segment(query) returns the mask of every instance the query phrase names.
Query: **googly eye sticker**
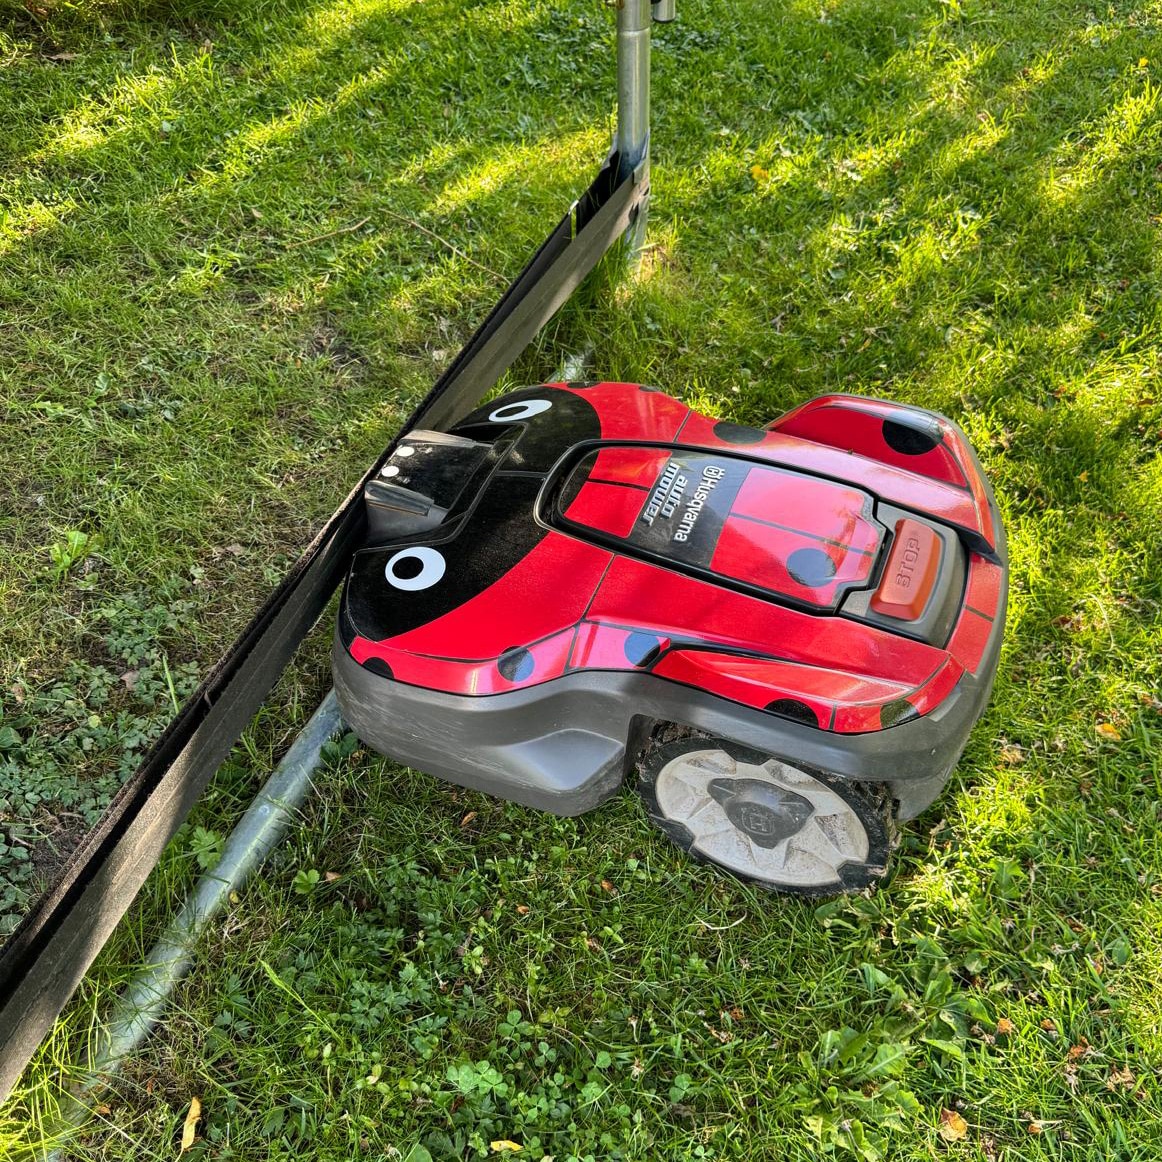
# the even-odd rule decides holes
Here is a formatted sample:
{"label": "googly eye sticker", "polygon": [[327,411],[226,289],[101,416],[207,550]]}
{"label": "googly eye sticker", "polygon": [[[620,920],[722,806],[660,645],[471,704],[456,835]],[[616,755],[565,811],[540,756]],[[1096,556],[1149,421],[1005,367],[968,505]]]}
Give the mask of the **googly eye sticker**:
{"label": "googly eye sticker", "polygon": [[541,399],[535,399],[506,404],[494,410],[488,417],[489,422],[498,423],[507,423],[525,420],[542,413],[552,407],[552,401]]}
{"label": "googly eye sticker", "polygon": [[405,591],[420,591],[431,587],[440,581],[446,571],[446,560],[440,552],[432,548],[420,546],[402,550],[391,557],[385,567],[386,580],[394,588]]}

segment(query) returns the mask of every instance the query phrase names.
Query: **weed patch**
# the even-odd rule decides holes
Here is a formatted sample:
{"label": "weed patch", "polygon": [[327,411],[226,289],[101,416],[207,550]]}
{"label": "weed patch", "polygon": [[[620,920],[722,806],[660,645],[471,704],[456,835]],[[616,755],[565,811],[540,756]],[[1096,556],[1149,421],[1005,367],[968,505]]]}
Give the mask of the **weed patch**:
{"label": "weed patch", "polygon": [[198,682],[198,666],[191,661],[170,665],[168,650],[190,630],[192,603],[180,597],[184,587],[173,584],[154,594],[139,592],[102,601],[92,613],[91,659],[79,658],[66,663],[59,681],[38,689],[18,681],[0,695],[0,814],[7,832],[0,867],[0,933],[10,933],[35,895],[46,888],[88,829],[96,824],[118,787],[133,773],[147,749]]}

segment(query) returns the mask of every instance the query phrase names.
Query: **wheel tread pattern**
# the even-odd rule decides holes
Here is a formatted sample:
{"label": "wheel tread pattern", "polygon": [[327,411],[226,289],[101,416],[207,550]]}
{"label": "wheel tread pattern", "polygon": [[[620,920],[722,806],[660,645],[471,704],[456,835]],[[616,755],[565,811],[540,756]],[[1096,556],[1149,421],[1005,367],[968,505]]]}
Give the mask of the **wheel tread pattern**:
{"label": "wheel tread pattern", "polygon": [[866,861],[846,863],[840,870],[841,882],[815,887],[774,883],[745,875],[718,863],[694,848],[694,836],[684,824],[665,815],[658,804],[655,779],[666,764],[683,754],[709,743],[739,757],[754,759],[768,757],[741,745],[691,728],[668,724],[656,730],[638,758],[636,790],[650,821],[673,843],[697,862],[711,865],[721,872],[775,893],[815,899],[823,899],[870,889],[882,882],[889,872],[891,854],[900,842],[892,796],[887,785],[853,782],[797,762],[793,764],[837,793],[852,806],[868,836],[869,852]]}

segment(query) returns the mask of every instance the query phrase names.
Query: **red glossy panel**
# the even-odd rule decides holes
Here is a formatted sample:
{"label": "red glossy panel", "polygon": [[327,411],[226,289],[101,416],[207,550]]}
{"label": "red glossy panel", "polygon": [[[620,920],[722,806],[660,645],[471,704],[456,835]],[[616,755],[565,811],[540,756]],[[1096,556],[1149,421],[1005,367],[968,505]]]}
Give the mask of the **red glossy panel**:
{"label": "red glossy panel", "polygon": [[882,730],[881,711],[884,703],[878,701],[870,703],[837,708],[832,729],[835,733],[848,734],[870,733]]}
{"label": "red glossy panel", "polygon": [[[817,540],[802,534],[752,520],[731,518],[726,521],[712,557],[711,567],[714,572],[802,601],[828,608],[834,607],[839,584],[866,580],[870,574],[874,558],[866,554],[851,552],[834,544]],[[787,562],[800,550],[807,550],[833,569],[832,578],[820,584],[806,584],[792,575]]]}
{"label": "red glossy panel", "polygon": [[892,696],[863,703],[838,707],[833,728],[838,733],[861,733],[882,729],[881,712],[884,707],[904,694],[920,716],[929,713],[938,707],[948,696],[963,674],[963,670],[953,659],[947,659],[935,674],[917,690],[903,691]]}
{"label": "red glossy panel", "polygon": [[982,534],[989,546],[995,548],[997,541],[992,510],[984,480],[973,464],[973,456],[967,442],[955,429],[945,437],[957,453],[958,457],[965,466],[970,490],[979,513],[980,526]]}
{"label": "red glossy panel", "polygon": [[1001,567],[975,554],[971,554],[965,599],[965,605],[995,619],[1000,610],[1000,598],[1003,579],[1003,571]]}
{"label": "red glossy panel", "polygon": [[494,689],[498,691],[537,684],[562,675],[565,671],[575,636],[575,628],[570,628],[562,632],[526,647],[534,662],[532,672],[519,680],[510,680],[501,675],[495,664],[488,667],[488,673]]}
{"label": "red glossy panel", "polygon": [[872,510],[871,496],[859,490],[809,476],[756,466],[748,472],[731,509],[733,514],[772,523],[863,552],[874,552],[881,538],[879,530],[868,518]]}
{"label": "red glossy panel", "polygon": [[696,445],[726,451],[745,456],[756,455],[755,449],[762,447],[767,439],[753,443],[742,443],[722,439],[714,430],[721,422],[697,412],[691,411],[678,440],[682,445]]}
{"label": "red glossy panel", "polygon": [[994,623],[966,608],[962,613],[947,647],[950,652],[964,668],[975,674],[979,669],[989,637]]}
{"label": "red glossy panel", "polygon": [[[627,654],[629,639],[638,631],[585,621],[580,625],[569,662],[570,668],[609,669],[631,669],[636,665]],[[668,638],[659,638],[658,647],[662,649],[668,648],[670,642]]]}
{"label": "red glossy panel", "polygon": [[960,487],[966,487],[966,476],[951,449],[944,443],[920,455],[906,455],[895,450],[883,438],[883,422],[895,415],[907,415],[910,409],[900,409],[882,405],[871,409],[862,402],[847,401],[805,407],[776,422],[775,428],[780,432],[865,456]]}
{"label": "red glossy panel", "polygon": [[665,450],[653,450],[630,447],[615,447],[599,450],[589,471],[589,478],[595,481],[610,481],[634,485],[651,490],[670,456]]}
{"label": "red glossy panel", "polygon": [[718,691],[741,702],[762,708],[781,698],[802,700],[815,707],[828,709],[821,725],[827,726],[831,707],[872,703],[877,705],[900,698],[908,692],[908,687],[897,683],[869,679],[847,672],[704,651],[679,651],[669,654],[653,668],[655,673],[694,685],[717,685]]}
{"label": "red glossy panel", "polygon": [[614,383],[603,383],[594,387],[575,391],[598,411],[603,439],[640,439],[668,441],[673,439],[689,412],[686,405],[661,392],[643,391],[638,386]]}
{"label": "red glossy panel", "polygon": [[385,650],[380,644],[357,635],[348,649],[354,659],[361,664],[371,657],[385,657]]}
{"label": "red glossy panel", "polygon": [[608,484],[589,481],[581,489],[564,514],[566,518],[584,526],[619,537],[627,537],[649,494],[642,490],[622,485]]}
{"label": "red glossy panel", "polygon": [[392,639],[392,644],[408,651],[444,657],[495,658],[510,647],[522,646],[574,625],[583,614],[611,557],[610,551],[552,531],[520,562],[479,595],[428,624]]}
{"label": "red glossy panel", "polygon": [[772,430],[766,433],[762,442],[744,446],[728,445],[713,435],[713,422],[695,413],[680,434],[679,442],[684,445],[699,445],[731,450],[745,456],[764,459],[788,468],[798,468],[842,481],[883,500],[930,515],[941,521],[981,534],[992,545],[992,522],[986,507],[982,515],[975,493],[878,461]]}
{"label": "red glossy panel", "polygon": [[781,684],[771,667],[778,663],[752,663],[748,666],[745,660],[734,656],[694,651],[667,654],[652,670],[655,674],[761,710],[778,698],[792,698],[804,704],[815,714],[817,726],[826,730],[831,717],[831,704],[826,698],[799,690],[789,674]]}
{"label": "red glossy panel", "polygon": [[462,694],[476,693],[479,682],[477,672],[484,667],[495,669],[495,663],[457,662],[410,654],[383,643],[375,643],[357,637],[351,648],[352,656],[361,663],[369,657],[381,658],[388,665],[394,678],[410,684]]}
{"label": "red glossy panel", "polygon": [[823,617],[778,606],[768,600],[743,595],[642,562],[616,557],[587,615],[592,619],[637,626],[671,638],[696,636],[705,641],[743,649],[764,648],[774,657],[916,686],[932,675],[945,656],[942,650],[845,619]]}
{"label": "red glossy panel", "polygon": [[950,657],[946,664],[931,679],[912,695],[911,699],[921,714],[929,713],[942,704],[951,693],[964,674],[964,667]]}
{"label": "red glossy panel", "polygon": [[415,654],[380,643],[372,643],[358,637],[351,647],[352,656],[361,663],[368,657],[381,657],[389,666],[395,679],[408,684],[463,695],[487,695],[547,681],[564,673],[574,634],[571,629],[528,647],[534,663],[531,672],[520,681],[508,681],[499,671],[496,660],[476,661],[454,661]]}

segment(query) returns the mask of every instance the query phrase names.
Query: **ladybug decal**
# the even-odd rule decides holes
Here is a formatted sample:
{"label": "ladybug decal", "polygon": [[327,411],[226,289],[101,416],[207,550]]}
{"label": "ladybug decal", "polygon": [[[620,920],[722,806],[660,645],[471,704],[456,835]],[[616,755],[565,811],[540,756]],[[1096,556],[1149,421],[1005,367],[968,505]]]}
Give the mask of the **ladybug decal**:
{"label": "ladybug decal", "polygon": [[713,727],[716,741],[648,751],[639,789],[652,819],[682,847],[748,878],[789,891],[855,888],[881,874],[895,815],[907,818],[931,802],[985,704],[997,662],[1007,594],[1004,536],[994,498],[963,432],[943,416],[884,401],[826,395],[761,428],[714,420],[660,391],[619,383],[537,385],[486,403],[446,433],[414,431],[404,436],[366,493],[369,534],[349,569],[339,613],[334,672],[344,714],[367,742],[424,770],[565,814],[587,809],[615,791],[633,760],[635,739],[667,722],[697,733]]}

